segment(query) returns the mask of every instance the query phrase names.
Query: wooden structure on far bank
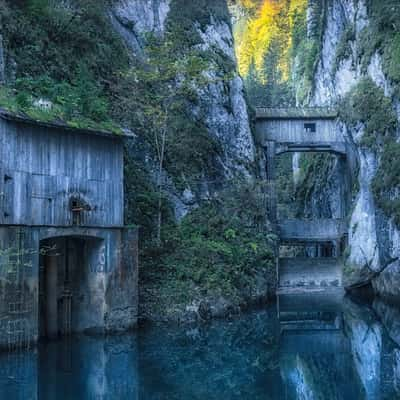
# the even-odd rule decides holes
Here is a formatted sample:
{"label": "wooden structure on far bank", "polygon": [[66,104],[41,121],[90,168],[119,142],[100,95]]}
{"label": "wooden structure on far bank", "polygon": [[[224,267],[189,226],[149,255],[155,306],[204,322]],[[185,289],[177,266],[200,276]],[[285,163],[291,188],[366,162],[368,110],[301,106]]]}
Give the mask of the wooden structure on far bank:
{"label": "wooden structure on far bank", "polygon": [[[276,198],[276,157],[282,154],[290,152],[321,152],[333,154],[340,158],[342,162],[346,162],[347,154],[347,145],[345,137],[337,125],[337,112],[329,108],[290,108],[286,109],[266,108],[258,108],[256,114],[256,134],[258,145],[264,149],[266,161],[266,173],[269,190],[269,216],[275,225],[279,236],[281,245],[306,246],[317,244],[330,243],[333,249],[327,257],[319,257],[311,259],[295,258],[291,259],[286,258],[278,261],[278,286],[280,291],[300,287],[331,286],[342,286],[341,270],[338,259],[343,240],[346,235],[347,225],[342,214],[342,219],[320,220],[280,220],[277,215]],[[347,199],[343,198],[344,204]]]}

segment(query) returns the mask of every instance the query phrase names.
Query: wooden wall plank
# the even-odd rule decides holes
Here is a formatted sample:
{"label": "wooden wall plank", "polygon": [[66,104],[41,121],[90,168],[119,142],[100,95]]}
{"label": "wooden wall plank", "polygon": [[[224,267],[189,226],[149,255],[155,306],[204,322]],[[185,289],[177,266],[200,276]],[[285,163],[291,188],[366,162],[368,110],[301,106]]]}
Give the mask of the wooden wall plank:
{"label": "wooden wall plank", "polygon": [[[91,211],[85,212],[85,226],[108,227],[123,226],[123,148],[120,140],[101,136],[91,136],[87,134],[12,122],[1,120],[0,125],[0,153],[2,157],[0,166],[13,178],[0,186],[4,193],[3,202],[0,197],[0,212],[11,214],[5,219],[0,217],[0,223],[14,224],[66,226],[72,224],[72,219],[69,204],[71,196],[79,196],[90,205]],[[4,179],[4,172],[0,179]]]}

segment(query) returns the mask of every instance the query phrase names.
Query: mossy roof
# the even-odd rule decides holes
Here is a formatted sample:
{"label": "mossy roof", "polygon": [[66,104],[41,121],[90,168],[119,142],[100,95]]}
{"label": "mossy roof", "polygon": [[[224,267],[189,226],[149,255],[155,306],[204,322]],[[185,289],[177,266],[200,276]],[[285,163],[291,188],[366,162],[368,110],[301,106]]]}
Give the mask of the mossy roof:
{"label": "mossy roof", "polygon": [[32,118],[21,112],[21,113],[12,112],[4,109],[5,108],[0,108],[0,118],[7,121],[11,121],[24,124],[48,128],[87,134],[113,138],[123,138],[132,137],[135,135],[131,132],[127,131],[121,131],[121,133],[117,133],[110,131],[93,129],[89,128],[84,128],[74,127],[67,124],[61,120],[51,121],[51,122],[39,120]]}

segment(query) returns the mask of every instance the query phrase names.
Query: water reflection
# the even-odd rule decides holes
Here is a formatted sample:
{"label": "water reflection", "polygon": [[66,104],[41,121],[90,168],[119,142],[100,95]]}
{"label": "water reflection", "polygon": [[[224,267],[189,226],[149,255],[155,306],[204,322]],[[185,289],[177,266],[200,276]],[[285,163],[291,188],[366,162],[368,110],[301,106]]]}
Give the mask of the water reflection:
{"label": "water reflection", "polygon": [[281,362],[280,360],[281,373],[284,379],[288,399],[350,399],[359,398],[362,391],[353,367],[350,340],[344,334],[344,316],[342,308],[343,293],[337,291],[328,294],[319,292],[307,294],[288,294],[279,296],[278,313],[281,329],[280,342]]}
{"label": "water reflection", "polygon": [[41,346],[37,351],[0,356],[0,399],[68,400],[105,399],[159,400],[166,399],[270,399],[324,399],[400,399],[400,310],[377,300],[372,305],[360,304],[333,292],[331,296],[316,294],[305,296],[293,294],[279,296],[277,306],[251,313],[231,321],[218,321],[211,324],[188,328],[154,327],[142,330],[137,335],[119,336],[107,339],[88,337],[75,338],[70,341],[55,342]]}
{"label": "water reflection", "polygon": [[110,339],[83,337],[40,345],[37,351],[27,353],[3,355],[0,358],[0,399],[65,400],[80,399],[91,400],[114,399],[138,399],[137,358],[137,348],[136,339],[131,336],[123,336]]}

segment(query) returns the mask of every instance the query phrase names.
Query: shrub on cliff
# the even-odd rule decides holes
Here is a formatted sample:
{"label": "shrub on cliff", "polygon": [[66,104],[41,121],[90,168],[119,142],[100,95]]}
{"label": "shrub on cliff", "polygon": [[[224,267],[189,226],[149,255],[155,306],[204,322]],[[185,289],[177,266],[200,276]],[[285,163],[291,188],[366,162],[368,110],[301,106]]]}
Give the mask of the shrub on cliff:
{"label": "shrub on cliff", "polygon": [[[58,119],[77,127],[116,130],[116,125],[110,117],[110,85],[128,65],[128,55],[125,47],[110,25],[105,9],[107,1],[83,0],[74,0],[70,2],[61,2],[49,0],[34,0],[20,1],[0,0],[0,15],[3,44],[6,56],[6,72],[8,88],[8,101],[2,101],[1,106],[8,108],[13,106],[10,95],[16,95],[15,108],[26,113],[34,118],[51,120]],[[46,111],[35,108],[35,100],[42,98],[50,101],[53,106]],[[23,103],[17,99],[24,99]]]}
{"label": "shrub on cliff", "polygon": [[165,228],[165,252],[162,264],[149,266],[143,272],[145,280],[156,282],[164,287],[163,293],[167,298],[172,297],[179,303],[187,304],[194,299],[210,296],[223,296],[232,300],[243,301],[244,297],[255,290],[257,277],[261,276],[272,285],[274,284],[274,236],[266,230],[265,209],[265,198],[260,187],[236,182],[217,197],[202,203],[200,207],[187,215],[179,225]]}
{"label": "shrub on cliff", "polygon": [[374,83],[371,78],[364,78],[351,90],[343,100],[340,109],[340,115],[343,120],[350,125],[354,125],[359,122],[365,124],[365,130],[362,142],[365,145],[373,147],[386,136],[390,135],[396,127],[397,123],[396,115],[393,109],[390,98],[386,97],[383,90]]}
{"label": "shrub on cliff", "polygon": [[393,139],[390,139],[385,142],[381,156],[380,163],[377,173],[373,181],[372,189],[378,206],[383,210],[388,217],[392,217],[397,225],[400,226],[400,201],[399,197],[400,193],[400,144]]}

